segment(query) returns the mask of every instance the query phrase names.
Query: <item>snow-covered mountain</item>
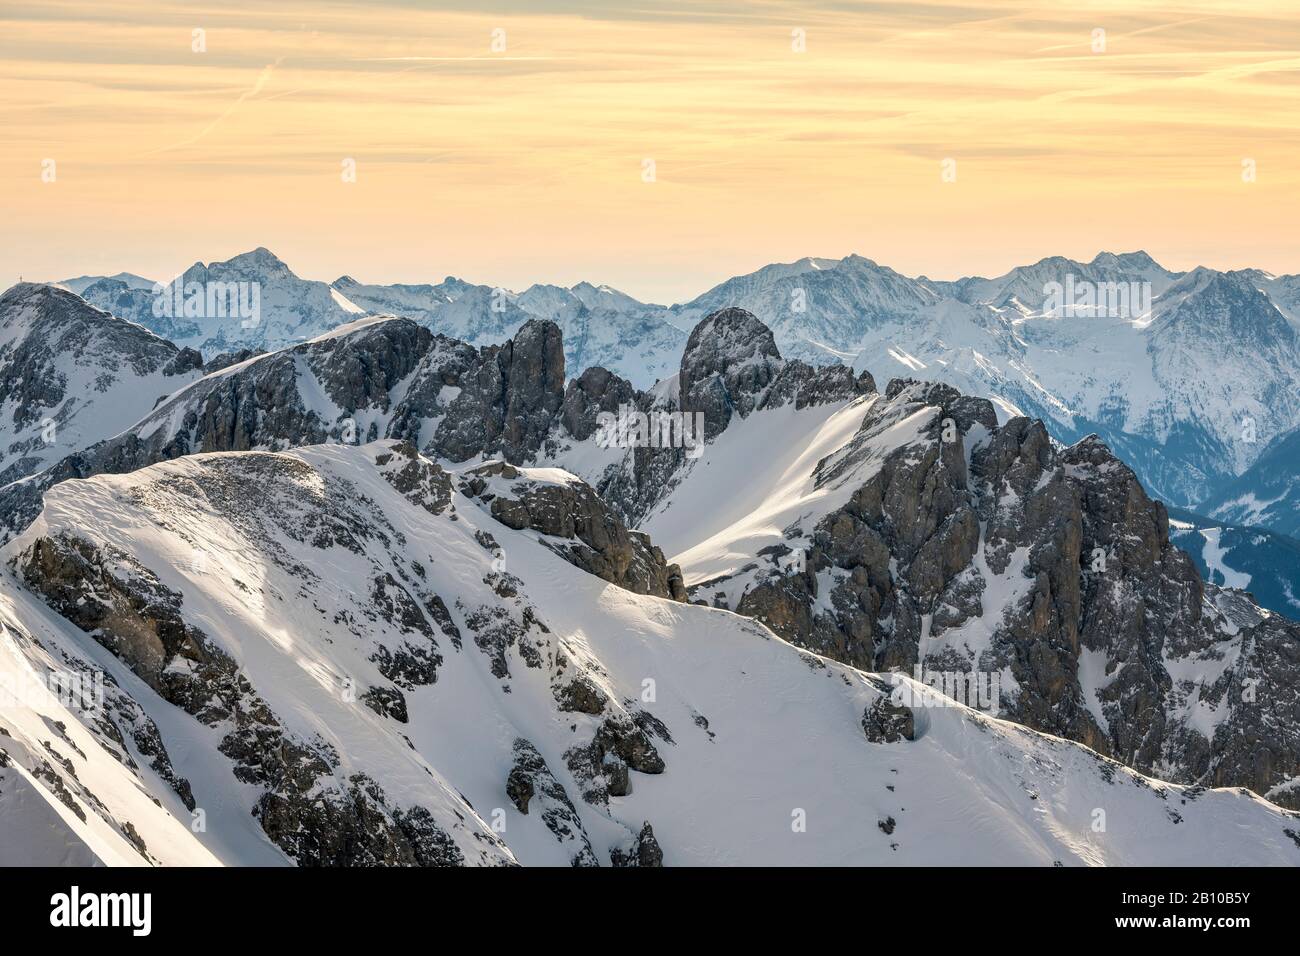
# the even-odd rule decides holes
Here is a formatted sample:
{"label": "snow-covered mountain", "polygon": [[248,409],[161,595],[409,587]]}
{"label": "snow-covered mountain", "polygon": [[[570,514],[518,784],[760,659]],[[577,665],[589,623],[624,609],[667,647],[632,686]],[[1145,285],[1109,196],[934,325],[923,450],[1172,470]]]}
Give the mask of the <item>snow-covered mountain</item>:
{"label": "snow-covered mountain", "polygon": [[1190,555],[1206,580],[1211,583],[1248,591],[1260,606],[1292,619],[1300,619],[1300,540],[1255,526],[1240,526],[1202,516],[1180,509],[1170,509],[1170,539]]}
{"label": "snow-covered mountain", "polygon": [[1205,510],[1216,518],[1246,525],[1256,525],[1293,536],[1300,536],[1300,427],[1276,437],[1248,470],[1221,488],[1204,506]]}
{"label": "snow-covered mountain", "polygon": [[[562,536],[497,518],[473,496],[473,472],[450,473],[398,443],[317,447],[279,454],[249,452],[189,457],[124,476],[66,483],[51,492],[41,519],[5,549],[0,599],[5,676],[39,687],[66,670],[105,674],[104,705],[94,719],[48,695],[0,712],[1,855],[41,863],[550,865],[891,864],[1294,864],[1300,853],[1295,816],[1242,791],[1189,789],[1145,778],[1082,747],[959,706],[903,676],[881,678],[801,651],[736,614],[631,592],[578,569],[558,551]],[[521,483],[523,497],[576,482],[562,473],[496,470],[499,491]]]}
{"label": "snow-covered mountain", "polygon": [[200,377],[201,356],[192,350],[180,349],[141,327],[121,320],[91,306],[71,292],[43,285],[22,282],[0,295],[0,486],[33,474],[64,457],[119,432],[135,422],[162,397]]}
{"label": "snow-covered mountain", "polygon": [[120,283],[123,288],[130,290],[152,290],[155,283],[150,279],[128,272],[121,272],[111,276],[82,276],[64,280],[55,284],[78,295],[84,295],[86,289],[98,283]]}
{"label": "snow-covered mountain", "polygon": [[78,292],[93,304],[146,327],[177,344],[199,350],[207,358],[243,348],[276,349],[309,339],[364,315],[365,311],[323,282],[301,279],[269,250],[260,247],[222,262],[195,263],[179,276],[156,284],[127,274],[95,280],[88,277],[59,283]]}
{"label": "snow-covered mountain", "polygon": [[500,344],[530,319],[539,318],[554,322],[563,332],[566,365],[575,371],[598,365],[645,386],[674,373],[686,333],[663,317],[663,307],[644,304],[612,288],[583,282],[570,288],[552,285],[534,285],[520,292],[473,284],[451,277],[436,285],[364,285],[345,275],[334,282],[333,287],[350,300],[372,311],[410,317],[434,331],[476,345]]}
{"label": "snow-covered mountain", "polygon": [[196,263],[180,276],[161,284],[127,272],[107,277],[83,276],[58,283],[96,306],[143,325],[177,344],[198,349],[208,359],[245,349],[268,351],[304,342],[364,315],[388,314],[409,317],[436,332],[476,345],[501,344],[529,319],[544,318],[555,322],[564,332],[567,362],[572,369],[602,366],[646,386],[673,373],[686,335],[668,319],[663,307],[644,303],[607,286],[583,282],[568,288],[537,284],[520,293],[450,277],[437,284],[370,285],[344,275],[330,284],[300,278],[268,249],[259,248],[223,262]]}
{"label": "snow-covered mountain", "polygon": [[[899,375],[940,381],[995,402],[1003,419],[1019,414],[1043,419],[1056,440],[1069,443],[1098,433],[1135,468],[1147,491],[1177,506],[1207,511],[1224,486],[1246,471],[1272,442],[1300,426],[1300,276],[1276,276],[1257,270],[1171,272],[1143,252],[1098,255],[1087,263],[1054,256],[995,277],[944,281],[908,277],[860,256],[778,263],[726,281],[691,301],[667,308],[646,304],[608,287],[535,285],[519,293],[449,278],[434,285],[366,285],[344,275],[328,287],[299,279],[265,249],[189,271],[184,281],[257,279],[263,283],[262,325],[245,330],[239,321],[214,322],[153,316],[154,297],[137,276],[69,280],[90,302],[142,323],[181,344],[202,348],[206,356],[244,346],[269,349],[300,342],[365,313],[407,316],[441,334],[478,346],[502,343],[531,318],[553,320],[563,333],[567,367],[574,372],[599,365],[643,389],[674,374],[688,330],[710,311],[731,306],[745,308],[767,323],[784,355],[816,364],[843,362],[884,382]],[[1075,298],[1060,309],[1053,290],[1067,289]]]}
{"label": "snow-covered mountain", "polygon": [[991,279],[970,277],[951,282],[934,282],[947,295],[971,304],[987,303],[998,309],[1010,307],[1033,312],[1041,311],[1048,296],[1047,289],[1052,283],[1063,283],[1065,276],[1072,275],[1076,282],[1094,284],[1150,282],[1153,297],[1162,295],[1179,275],[1163,268],[1144,251],[1118,254],[1102,252],[1089,262],[1085,263],[1058,256],[1045,258],[1031,265],[1018,267],[1001,276]]}
{"label": "snow-covered mountain", "polygon": [[[0,709],[0,825],[22,832],[0,852],[46,863],[558,864],[893,863],[1296,863],[1300,849],[1297,797],[1300,694],[1293,653],[1300,630],[1232,589],[1202,584],[1189,558],[1170,545],[1166,513],[1096,438],[1061,451],[1035,421],[999,422],[993,404],[938,385],[898,380],[878,392],[871,375],[789,359],[756,317],[733,308],[706,317],[691,333],[675,374],[647,392],[599,367],[569,378],[559,326],[530,318],[504,344],[474,348],[402,318],[365,318],[290,348],[227,364],[173,394],[131,428],[0,494],[9,540],[0,553],[0,686],[52,687],[71,675],[105,675],[93,713],[34,691]],[[699,415],[700,447],[618,447],[601,422],[626,413]],[[957,693],[984,680],[997,680],[995,700]]]}
{"label": "snow-covered mountain", "polygon": [[1292,429],[1300,418],[1300,338],[1294,325],[1243,275],[1201,269],[1178,278],[1155,297],[1148,317],[1104,316],[1053,316],[1015,298],[1016,282],[1001,283],[990,291],[993,300],[964,307],[951,301],[870,334],[854,367],[869,368],[879,377],[900,374],[945,381],[969,393],[996,398],[1005,406],[1045,420],[1056,438],[1069,443],[1093,431],[1101,435],[1136,468],[1147,490],[1174,504],[1186,505],[1204,501],[1221,485],[1248,467],[1271,436]]}
{"label": "snow-covered mountain", "polygon": [[841,260],[806,258],[793,263],[769,265],[753,273],[729,279],[687,303],[672,308],[673,320],[688,329],[713,310],[735,306],[761,317],[771,329],[784,354],[816,364],[854,361],[869,331],[889,323],[905,321],[943,300],[942,289],[925,279],[911,279],[861,256],[851,255]]}
{"label": "snow-covered mountain", "polygon": [[[560,327],[568,371],[602,366],[641,389],[675,371],[688,327],[715,306],[738,304],[766,319],[783,354],[814,362],[849,361],[882,382],[900,376],[939,380],[993,401],[1002,420],[1022,413],[1043,420],[1054,438],[1069,444],[1096,432],[1134,468],[1147,491],[1171,503],[1239,524],[1257,523],[1293,535],[1300,482],[1281,438],[1300,427],[1300,278],[1253,271],[1170,273],[1144,253],[1100,254],[1088,263],[1052,257],[992,279],[971,278],[950,282],[908,278],[859,256],[773,265],[727,281],[690,303],[666,309],[641,303],[608,287],[536,285],[517,293],[449,278],[436,285],[367,286],[345,276],[333,283],[328,298],[317,283],[303,283],[265,249],[207,268],[218,282],[256,273],[273,293],[267,304],[300,299],[312,303],[312,320],[288,319],[297,334],[261,334],[228,317],[213,336],[186,339],[211,351],[252,341],[255,347],[289,344],[364,312],[403,315],[455,339],[477,345],[500,344],[533,318],[549,319]],[[103,306],[174,334],[187,318],[158,319],[147,280],[125,273],[97,281],[87,276],[64,283]],[[1134,308],[1110,316],[1053,311],[1047,290],[1054,286],[1135,291]],[[1244,477],[1266,448],[1281,446],[1280,467],[1265,461],[1258,476]],[[208,362],[214,368],[252,353],[232,351]]]}
{"label": "snow-covered mountain", "polygon": [[1133,472],[1093,435],[1061,450],[1040,423],[1018,417],[1000,425],[993,404],[936,384],[895,379],[877,395],[871,383],[782,358],[771,334],[748,312],[728,310],[709,317],[692,334],[675,393],[643,394],[642,408],[701,410],[713,439],[694,461],[677,449],[635,448],[604,459],[586,441],[545,443],[542,457],[586,476],[679,564],[692,597],[754,617],[801,647],[872,670],[921,667],[927,672],[998,675],[1001,714],[1042,730],[1078,740],[1140,769],[1185,782],[1246,785],[1290,806],[1297,803],[1300,702],[1294,657],[1300,626],[1260,608],[1244,594],[1201,581],[1193,561],[1171,542],[1167,510],[1147,496]]}

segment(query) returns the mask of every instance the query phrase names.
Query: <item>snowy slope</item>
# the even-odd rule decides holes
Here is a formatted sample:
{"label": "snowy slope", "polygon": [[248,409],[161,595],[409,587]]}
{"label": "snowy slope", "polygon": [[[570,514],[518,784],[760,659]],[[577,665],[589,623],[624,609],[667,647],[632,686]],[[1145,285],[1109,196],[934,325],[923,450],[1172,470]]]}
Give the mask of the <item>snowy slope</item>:
{"label": "snowy slope", "polygon": [[[533,532],[511,530],[443,483],[441,470],[382,443],[359,447],[319,446],[276,455],[244,453],[189,457],[124,476],[63,483],[50,493],[41,521],[3,551],[25,574],[36,542],[75,535],[98,554],[120,548],[172,593],[183,620],[229,654],[288,735],[338,756],[325,780],[364,772],[394,809],[424,806],[470,862],[605,863],[625,852],[673,864],[1080,864],[1297,863],[1293,816],[1243,792],[1190,790],[1148,780],[1081,747],[935,700],[904,677],[895,690],[886,681],[795,649],[759,625],[731,613],[634,594],[574,569]],[[21,623],[102,659],[157,722],[167,749],[192,783],[198,807],[223,808],[222,824],[194,834],[159,812],[155,840],[180,830],[194,859],[209,851],[224,863],[266,861],[252,814],[259,786],[237,784],[213,728],[152,696],[115,656],[67,623],[52,622],[15,580],[5,579],[6,600]],[[398,680],[407,721],[361,702],[367,688],[397,688],[376,663],[378,647],[429,646],[406,610],[387,616],[360,589],[383,573],[388,601],[437,594],[450,620],[436,628],[417,610],[440,656],[433,681]],[[912,692],[913,740],[881,741],[864,733],[863,714]],[[590,692],[581,710],[563,692],[577,681]],[[144,574],[109,562],[114,581]],[[266,489],[261,499],[238,493],[248,481]],[[144,780],[148,792],[165,797],[158,780]],[[93,744],[77,726],[75,739],[84,751]]]}
{"label": "snowy slope", "polygon": [[214,865],[218,860],[190,833],[193,819],[182,800],[157,771],[169,774],[170,764],[156,751],[157,727],[132,697],[158,706],[158,720],[166,722],[166,705],[150,696],[128,672],[112,666],[113,659],[24,589],[7,568],[0,577],[0,833],[0,865]]}
{"label": "snowy slope", "polygon": [[[641,527],[682,567],[688,588],[725,577],[728,590],[736,600],[751,577],[740,572],[753,565],[762,550],[779,544],[798,550],[809,542],[787,537],[784,530],[802,522],[807,528],[842,505],[868,477],[870,465],[820,485],[814,478],[819,464],[847,446],[862,423],[865,412],[880,397],[876,396],[796,410],[792,404],[752,416],[729,427],[696,461],[668,500],[649,516]],[[878,464],[887,453],[910,443],[931,420],[936,410],[926,409],[890,422],[870,438],[875,450],[870,459]],[[735,489],[735,494],[719,497],[718,488]]]}
{"label": "snowy slope", "polygon": [[147,330],[92,307],[72,293],[49,286],[28,283],[15,286],[0,296],[0,485],[31,475],[64,457],[124,430],[151,409],[160,398],[199,378],[199,355],[185,352]]}

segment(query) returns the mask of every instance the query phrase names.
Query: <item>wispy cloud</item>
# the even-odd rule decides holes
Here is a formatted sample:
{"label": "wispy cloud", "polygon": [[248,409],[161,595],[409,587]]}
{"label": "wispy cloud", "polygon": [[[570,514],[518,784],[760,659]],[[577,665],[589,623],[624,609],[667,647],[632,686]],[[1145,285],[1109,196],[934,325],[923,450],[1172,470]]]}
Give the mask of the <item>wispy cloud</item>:
{"label": "wispy cloud", "polygon": [[243,102],[258,95],[265,87],[282,59],[263,68],[258,74],[252,87],[242,93],[219,115],[195,135],[173,144],[146,151],[142,155],[153,155],[193,145],[198,143],[238,109]]}

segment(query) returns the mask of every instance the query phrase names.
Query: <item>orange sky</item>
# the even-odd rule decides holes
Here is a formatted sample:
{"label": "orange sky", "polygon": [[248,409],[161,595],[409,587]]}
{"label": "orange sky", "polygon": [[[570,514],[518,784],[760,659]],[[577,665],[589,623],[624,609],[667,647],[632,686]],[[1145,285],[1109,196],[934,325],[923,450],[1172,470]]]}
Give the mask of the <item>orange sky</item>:
{"label": "orange sky", "polygon": [[[534,281],[610,283],[649,301],[675,302],[766,262],[857,252],[912,275],[994,274],[1052,253],[1079,257],[1144,248],[1170,268],[1252,266],[1300,273],[1300,14],[1293,0],[1085,3],[952,0],[911,3],[558,2],[466,3],[150,3],[6,0],[0,8],[0,283],[129,270],[156,277],[265,244],[304,276],[329,280],[346,271],[364,281],[436,281],[447,275],[520,289]],[[941,180],[945,158],[956,160],[956,182]],[[1256,182],[1242,182],[1242,160],[1255,161]],[[356,161],[356,182],[343,182],[343,160]],[[1105,52],[1093,52],[1093,30],[1105,30]],[[206,52],[192,51],[194,29],[203,29]],[[41,180],[51,158],[55,181]]]}

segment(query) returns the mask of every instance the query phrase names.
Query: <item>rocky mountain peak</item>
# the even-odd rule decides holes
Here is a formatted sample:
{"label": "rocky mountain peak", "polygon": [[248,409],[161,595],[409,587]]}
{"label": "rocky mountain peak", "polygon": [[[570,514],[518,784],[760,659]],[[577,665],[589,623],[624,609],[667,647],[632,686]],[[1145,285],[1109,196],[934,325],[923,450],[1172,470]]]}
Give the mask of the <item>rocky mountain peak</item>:
{"label": "rocky mountain peak", "polygon": [[86,301],[82,297],[56,285],[24,282],[15,285],[0,295],[0,327],[11,328],[24,334],[37,333],[43,336],[58,336],[57,341],[71,347],[77,343],[88,344],[90,336],[99,336],[98,345],[107,345],[130,360],[142,352],[152,355],[169,357],[179,351],[175,345],[139,325],[122,320]]}
{"label": "rocky mountain peak", "polygon": [[620,408],[633,406],[637,399],[636,391],[630,382],[603,368],[594,367],[586,370],[577,378],[570,380],[566,388],[564,399],[563,421],[568,432],[579,441],[585,440],[597,431],[598,417],[601,412],[617,415]]}
{"label": "rocky mountain peak", "polygon": [[297,278],[288,265],[268,249],[259,246],[251,251],[237,255],[222,263],[212,263],[209,268],[223,266],[225,271],[243,274],[261,276],[268,279],[283,278]]}
{"label": "rocky mountain peak", "polygon": [[61,287],[23,282],[0,295],[0,403],[8,412],[0,422],[0,485],[35,474],[56,461],[124,429],[148,412],[157,399],[198,377],[202,357],[194,350],[182,350],[141,326],[115,317]]}
{"label": "rocky mountain peak", "polygon": [[77,295],[56,285],[36,282],[18,282],[0,294],[0,309],[4,309],[4,321],[11,321],[21,315],[30,319],[38,315],[48,314],[50,310],[64,309],[71,315],[81,315],[86,312],[103,313],[97,309],[90,307]]}
{"label": "rocky mountain peak", "polygon": [[42,290],[48,289],[53,291],[57,291],[55,287],[43,283],[24,281],[16,283],[0,295],[0,300],[4,301],[13,302],[38,298],[42,295]]}
{"label": "rocky mountain peak", "polygon": [[1159,345],[1175,348],[1182,342],[1224,340],[1223,354],[1248,349],[1257,355],[1276,354],[1280,370],[1300,353],[1300,334],[1269,297],[1258,288],[1254,277],[1247,272],[1220,272],[1198,268],[1171,287],[1166,297],[1171,305],[1153,323],[1152,336]]}
{"label": "rocky mountain peak", "polygon": [[1139,250],[1134,252],[1117,254],[1103,251],[1098,253],[1091,262],[1092,266],[1121,268],[1134,271],[1157,270],[1164,272],[1168,272],[1161,266],[1144,250]]}
{"label": "rocky mountain peak", "polygon": [[769,356],[778,359],[782,358],[771,330],[752,313],[742,308],[728,307],[712,312],[697,324],[689,336],[682,362],[683,368],[708,361],[711,371],[726,371],[725,363],[738,364],[755,355]]}
{"label": "rocky mountain peak", "polygon": [[523,462],[537,452],[559,414],[564,401],[565,367],[562,337],[559,327],[549,320],[534,319],[526,322],[506,344],[482,349],[479,367],[460,379],[460,393],[452,400],[432,442],[439,452],[454,461],[464,461],[479,453],[500,454],[509,462]]}
{"label": "rocky mountain peak", "polygon": [[712,438],[726,428],[734,411],[744,418],[756,406],[763,392],[775,379],[784,364],[771,330],[753,314],[743,309],[730,307],[711,313],[698,323],[689,336],[680,366],[680,403],[683,411],[705,413],[705,437]]}

